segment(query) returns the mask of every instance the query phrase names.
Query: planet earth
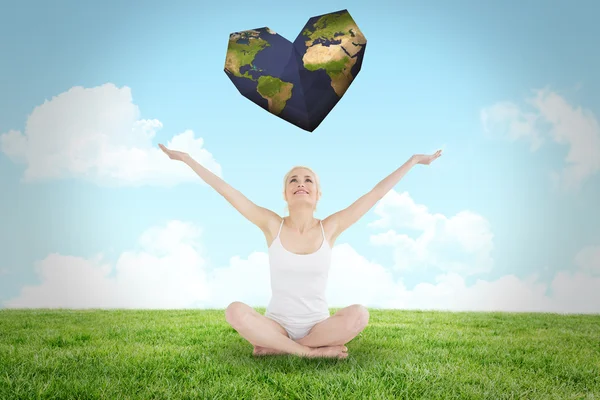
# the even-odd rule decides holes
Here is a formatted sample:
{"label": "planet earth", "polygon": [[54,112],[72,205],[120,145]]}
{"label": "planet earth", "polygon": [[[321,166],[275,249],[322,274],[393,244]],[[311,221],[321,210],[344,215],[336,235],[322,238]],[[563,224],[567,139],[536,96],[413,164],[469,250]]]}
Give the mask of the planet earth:
{"label": "planet earth", "polygon": [[367,40],[347,10],[343,10],[310,18],[293,43],[266,27],[231,33],[229,39],[224,70],[240,93],[263,109],[304,130],[312,132],[317,128],[346,92],[360,71],[366,47]]}

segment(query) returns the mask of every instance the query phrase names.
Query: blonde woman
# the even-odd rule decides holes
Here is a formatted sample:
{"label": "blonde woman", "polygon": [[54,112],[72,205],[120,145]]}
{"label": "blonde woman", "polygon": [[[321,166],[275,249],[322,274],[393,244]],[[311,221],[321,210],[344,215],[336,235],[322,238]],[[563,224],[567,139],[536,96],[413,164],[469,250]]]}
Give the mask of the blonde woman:
{"label": "blonde woman", "polygon": [[183,152],[168,149],[160,143],[160,148],[173,160],[184,162],[246,218],[263,231],[268,245],[272,295],[265,314],[262,315],[246,304],[237,301],[230,304],[225,311],[226,321],[244,338],[254,346],[253,355],[280,354],[293,354],[304,357],[322,357],[347,358],[346,344],[360,333],[368,325],[369,313],[365,307],[357,304],[346,307],[330,315],[325,296],[332,249],[338,236],[355,223],[383,197],[414,166],[420,164],[428,165],[442,154],[440,150],[431,155],[415,154],[395,171],[348,207],[321,220],[314,218],[314,212],[321,195],[318,175],[308,167],[299,166],[293,168],[285,175],[283,183],[283,195],[290,214],[282,218],[274,212],[255,204],[238,191]]}

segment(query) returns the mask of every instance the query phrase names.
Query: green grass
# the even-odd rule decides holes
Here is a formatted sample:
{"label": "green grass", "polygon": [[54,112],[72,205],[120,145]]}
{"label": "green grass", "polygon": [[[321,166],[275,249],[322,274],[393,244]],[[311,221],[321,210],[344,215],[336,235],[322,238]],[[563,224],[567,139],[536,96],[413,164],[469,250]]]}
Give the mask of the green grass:
{"label": "green grass", "polygon": [[71,399],[188,399],[415,399],[600,399],[600,316],[536,314],[422,312],[410,311],[371,310],[370,324],[363,333],[348,344],[349,358],[345,360],[303,359],[288,355],[256,358],[251,355],[252,347],[225,323],[223,310],[134,311],[120,310],[0,310],[0,399],[50,398]]}

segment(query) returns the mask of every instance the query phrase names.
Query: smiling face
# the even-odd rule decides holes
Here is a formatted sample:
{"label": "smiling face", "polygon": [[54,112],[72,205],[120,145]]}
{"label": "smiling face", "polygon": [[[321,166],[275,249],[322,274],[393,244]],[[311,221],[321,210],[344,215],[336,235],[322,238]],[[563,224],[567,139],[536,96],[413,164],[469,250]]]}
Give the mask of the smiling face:
{"label": "smiling face", "polygon": [[318,177],[310,168],[298,166],[293,168],[286,174],[284,182],[284,198],[288,204],[288,208],[299,206],[309,206],[314,210],[321,195]]}

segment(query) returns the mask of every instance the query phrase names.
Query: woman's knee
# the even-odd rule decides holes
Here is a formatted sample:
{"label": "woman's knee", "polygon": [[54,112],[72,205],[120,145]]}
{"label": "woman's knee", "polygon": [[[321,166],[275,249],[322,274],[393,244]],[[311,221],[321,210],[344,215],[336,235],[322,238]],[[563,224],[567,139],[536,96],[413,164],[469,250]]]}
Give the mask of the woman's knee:
{"label": "woman's knee", "polygon": [[238,326],[243,323],[245,318],[248,314],[248,306],[240,301],[235,301],[228,305],[225,311],[225,318],[228,323],[234,328]]}
{"label": "woman's knee", "polygon": [[350,313],[351,317],[349,320],[350,330],[355,332],[359,332],[363,330],[368,324],[370,316],[369,312],[367,308],[359,304],[356,304],[349,307],[351,311]]}

